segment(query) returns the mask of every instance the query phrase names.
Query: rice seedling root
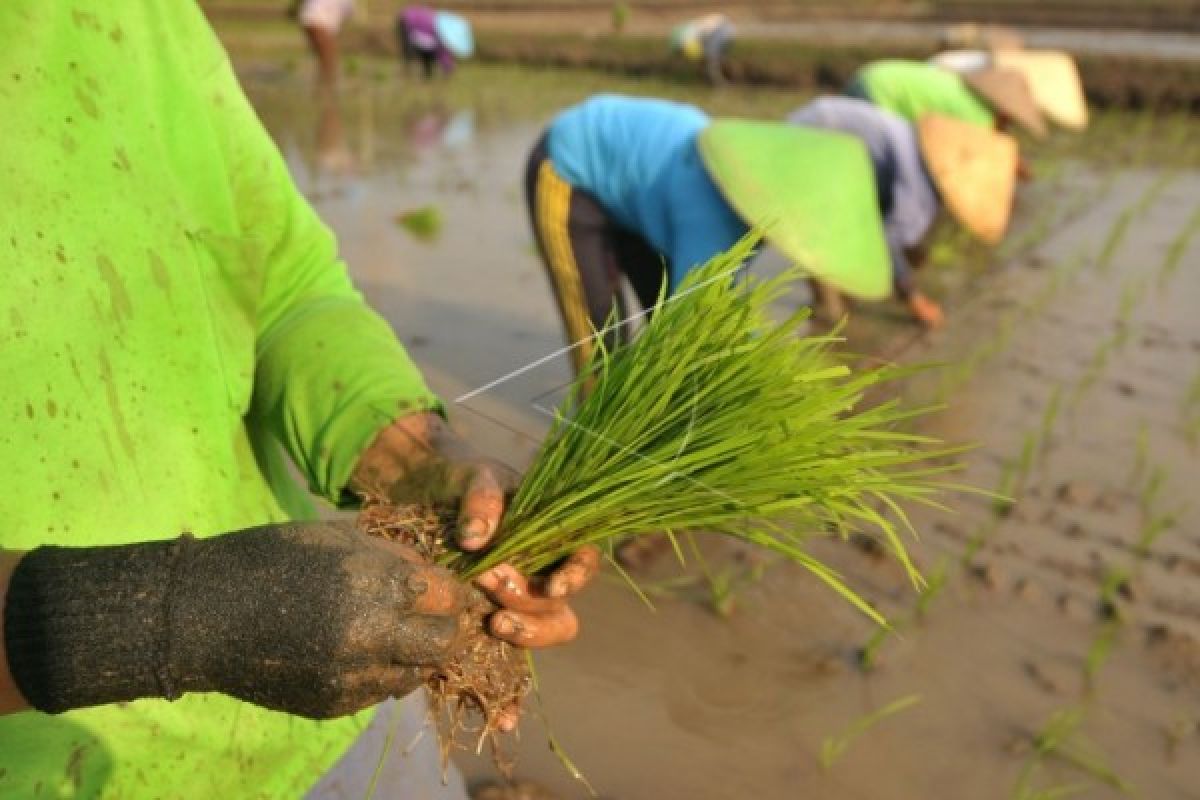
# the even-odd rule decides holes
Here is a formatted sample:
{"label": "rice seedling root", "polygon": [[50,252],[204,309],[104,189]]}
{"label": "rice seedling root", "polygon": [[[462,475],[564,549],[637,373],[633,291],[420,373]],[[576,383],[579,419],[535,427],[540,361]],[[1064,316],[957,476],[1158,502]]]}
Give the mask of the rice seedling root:
{"label": "rice seedling root", "polygon": [[[508,777],[514,762],[511,754],[505,751],[499,723],[504,714],[520,704],[532,688],[532,676],[528,661],[518,649],[490,635],[486,628],[486,619],[496,608],[482,593],[472,589],[472,600],[463,613],[465,618],[460,628],[465,632],[451,660],[432,672],[426,682],[444,763],[453,749],[470,749],[478,752],[487,744],[498,769]],[[368,497],[357,521],[357,526],[367,534],[407,545],[431,562],[436,562],[449,552],[446,544],[454,519],[453,513],[414,505],[396,505],[376,497]]]}

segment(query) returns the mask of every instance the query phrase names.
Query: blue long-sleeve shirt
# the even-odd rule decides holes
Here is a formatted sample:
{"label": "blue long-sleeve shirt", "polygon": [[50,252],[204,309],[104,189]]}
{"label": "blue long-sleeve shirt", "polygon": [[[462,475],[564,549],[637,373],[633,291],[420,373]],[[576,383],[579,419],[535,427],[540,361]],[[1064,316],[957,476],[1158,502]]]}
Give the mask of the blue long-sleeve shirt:
{"label": "blue long-sleeve shirt", "polygon": [[589,192],[619,225],[642,236],[666,258],[672,291],[687,272],[730,248],[749,231],[749,227],[728,204],[703,165],[696,143],[698,134],[710,123],[707,114],[693,106],[661,100],[609,95],[597,95],[559,114],[548,129],[547,149],[554,168],[572,187]]}
{"label": "blue long-sleeve shirt", "polygon": [[880,210],[883,216],[885,234],[892,262],[894,282],[898,295],[907,296],[913,289],[912,270],[904,251],[919,244],[933,224],[941,205],[935,186],[922,157],[913,125],[901,117],[864,100],[841,96],[820,97],[788,116],[791,123],[845,132],[862,140],[867,147],[874,170]]}

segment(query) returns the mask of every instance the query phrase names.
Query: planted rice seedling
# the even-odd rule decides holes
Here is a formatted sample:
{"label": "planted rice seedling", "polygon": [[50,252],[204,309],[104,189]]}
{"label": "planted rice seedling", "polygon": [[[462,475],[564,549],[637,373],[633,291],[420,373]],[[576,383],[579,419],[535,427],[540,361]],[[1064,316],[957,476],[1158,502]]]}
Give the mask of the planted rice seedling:
{"label": "planted rice seedling", "polygon": [[1032,753],[1020,773],[1013,792],[1013,798],[1029,797],[1033,791],[1032,781],[1041,764],[1049,758],[1054,758],[1075,768],[1097,781],[1126,794],[1131,791],[1131,786],[1109,766],[1106,761],[1078,732],[1086,717],[1084,707],[1074,706],[1054,713],[1034,737]]}
{"label": "planted rice seedling", "polygon": [[1136,202],[1121,212],[1110,228],[1097,259],[1097,266],[1103,271],[1107,271],[1111,265],[1112,260],[1128,231],[1129,226],[1137,214]]}
{"label": "planted rice seedling", "polygon": [[910,615],[897,619],[892,619],[890,627],[877,627],[857,654],[857,660],[861,669],[868,672],[874,669],[878,661],[878,654],[884,644],[901,630],[908,627],[912,622],[923,620],[934,600],[942,593],[948,582],[951,563],[947,557],[943,556],[928,574],[925,586],[919,594]]}
{"label": "planted rice seedling", "polygon": [[921,698],[916,694],[910,694],[893,701],[879,709],[864,715],[855,720],[842,733],[823,739],[818,761],[826,772],[841,757],[852,742],[886,718],[893,716],[919,703]]}
{"label": "planted rice seedling", "polygon": [[1144,294],[1145,286],[1145,280],[1137,276],[1127,279],[1122,288],[1118,312],[1117,323],[1121,326],[1127,326],[1133,313]]}
{"label": "planted rice seedling", "polygon": [[1094,689],[1096,679],[1104,665],[1110,657],[1117,640],[1121,625],[1118,619],[1114,618],[1105,622],[1099,629],[1090,646],[1084,662],[1084,673],[1085,681],[1089,689]]}
{"label": "planted rice seedling", "polygon": [[931,604],[943,592],[948,580],[950,562],[946,557],[942,557],[928,574],[926,586],[919,594],[914,609],[914,617],[919,620],[925,617]]}
{"label": "planted rice seedling", "polygon": [[1016,468],[1017,481],[1014,490],[1014,494],[1020,494],[1031,470],[1041,442],[1040,428],[1026,432],[1022,445]]}
{"label": "planted rice seedling", "polygon": [[993,516],[997,518],[1007,517],[1015,505],[1020,479],[1018,467],[1019,462],[1015,460],[1005,461],[998,487],[992,499],[992,507]]}
{"label": "planted rice seedling", "polygon": [[1159,269],[1158,282],[1160,287],[1171,279],[1181,263],[1183,256],[1187,251],[1192,239],[1200,229],[1200,208],[1197,208],[1169,245],[1163,261]]}
{"label": "planted rice seedling", "polygon": [[[414,543],[429,557],[469,580],[504,562],[532,575],[551,567],[585,544],[594,544],[611,555],[614,542],[659,531],[693,531],[732,537],[792,561],[876,623],[886,625],[882,616],[832,569],[808,553],[804,544],[814,537],[845,536],[861,528],[872,529],[918,590],[925,584],[901,537],[912,529],[901,503],[907,501],[936,506],[935,493],[954,486],[943,479],[955,466],[936,461],[962,452],[897,427],[929,409],[904,409],[894,400],[862,408],[865,391],[916,370],[890,367],[855,373],[835,356],[836,335],[798,337],[807,308],[778,323],[769,316],[769,308],[801,275],[793,270],[771,280],[732,280],[758,241],[749,237],[729,252],[692,273],[672,299],[663,301],[635,341],[611,351],[600,344],[554,417],[550,432],[509,504],[493,546],[481,554],[466,554],[448,547],[437,524],[412,526],[412,509],[398,509],[381,498],[369,498],[359,523],[368,531]],[[527,693],[529,681],[526,662],[507,646],[483,633],[481,610],[479,631],[462,658],[430,679],[436,707],[448,718],[448,739],[465,732],[464,711],[475,710],[485,718],[480,740],[493,737],[497,715]]]}
{"label": "planted rice seedling", "polygon": [[1091,389],[1103,374],[1107,366],[1113,350],[1118,346],[1121,340],[1121,334],[1119,330],[1111,336],[1100,341],[1096,349],[1085,366],[1072,394],[1071,401],[1072,406],[1076,405]]}
{"label": "planted rice seedling", "polygon": [[1049,441],[1054,429],[1061,407],[1063,393],[1061,384],[1056,384],[1044,408],[1039,429],[1039,435],[1042,445],[1038,455],[1044,457],[1046,448],[1045,444]]}
{"label": "planted rice seedling", "polygon": [[1139,505],[1144,515],[1148,515],[1156,503],[1167,478],[1167,470],[1161,466],[1155,466],[1150,475],[1138,498]]}
{"label": "planted rice seedling", "polygon": [[887,627],[877,626],[862,648],[857,652],[857,661],[860,668],[867,673],[871,671],[878,665],[878,654],[882,647],[896,632],[900,626],[899,621],[893,621],[893,624]]}
{"label": "planted rice seedling", "polygon": [[994,514],[985,522],[980,524],[968,540],[960,560],[961,566],[968,566],[998,527],[1000,516]]}
{"label": "planted rice seedling", "polygon": [[1178,521],[1178,514],[1171,512],[1166,512],[1152,517],[1144,524],[1138,540],[1135,546],[1135,551],[1139,557],[1144,559],[1149,556],[1151,548],[1161,536],[1173,529]]}

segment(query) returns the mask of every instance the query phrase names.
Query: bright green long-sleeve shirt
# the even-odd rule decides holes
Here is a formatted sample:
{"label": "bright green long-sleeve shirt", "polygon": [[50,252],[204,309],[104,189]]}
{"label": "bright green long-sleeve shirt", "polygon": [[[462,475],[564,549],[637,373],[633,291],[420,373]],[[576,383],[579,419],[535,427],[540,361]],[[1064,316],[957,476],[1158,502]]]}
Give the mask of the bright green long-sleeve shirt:
{"label": "bright green long-sleeve shirt", "polygon": [[895,59],[871,62],[859,70],[857,77],[871,102],[912,122],[928,114],[940,114],[987,128],[994,127],[994,115],[990,107],[969,88],[957,74],[925,62]]}
{"label": "bright green long-sleeve shirt", "polygon": [[[6,0],[0,4],[0,182],[5,200],[0,222],[0,459],[6,478],[0,497],[0,548],[130,542],[171,537],[187,530],[202,536],[288,518],[280,442],[316,493],[337,502],[360,453],[382,427],[401,414],[438,405],[387,324],[364,304],[337,257],[335,240],[294,187],[283,161],[237,84],[227,59],[198,9],[186,0]],[[0,797],[297,797],[341,754],[365,721],[360,716],[321,724],[266,711],[216,694],[113,705],[52,716],[29,712],[0,718]]]}

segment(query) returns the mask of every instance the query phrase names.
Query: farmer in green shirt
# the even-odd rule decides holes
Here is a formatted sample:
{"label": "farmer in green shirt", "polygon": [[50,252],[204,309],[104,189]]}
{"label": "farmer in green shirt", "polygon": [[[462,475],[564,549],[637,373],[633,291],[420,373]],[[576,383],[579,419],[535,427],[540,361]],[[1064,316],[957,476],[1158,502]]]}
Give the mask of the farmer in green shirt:
{"label": "farmer in green shirt", "polygon": [[988,68],[960,75],[929,63],[899,59],[887,59],[869,63],[860,68],[846,90],[846,94],[867,100],[914,123],[924,116],[936,114],[999,130],[1007,129],[1009,122],[1015,122],[1039,138],[1046,133],[1046,125],[1024,77],[1015,70]]}
{"label": "farmer in green shirt", "polygon": [[[385,322],[366,306],[337,257],[334,239],[293,185],[282,160],[236,82],[226,57],[194,4],[131,0],[96,4],[10,0],[0,6],[0,108],[6,125],[0,168],[7,204],[0,226],[0,458],[12,480],[0,497],[0,796],[296,797],[305,793],[345,752],[370,718],[349,713],[409,692],[454,648],[465,590],[446,571],[413,561],[412,554],[336,523],[303,523],[307,496],[287,479],[282,446],[314,492],[339,505],[372,488],[414,502],[462,500],[459,541],[466,550],[484,547],[497,528],[507,476],[471,453],[442,423],[439,404]],[[502,607],[489,621],[494,635],[534,647],[572,639],[577,623],[565,601],[594,571],[595,553],[588,550],[544,581],[531,583],[501,567],[478,582]]]}

